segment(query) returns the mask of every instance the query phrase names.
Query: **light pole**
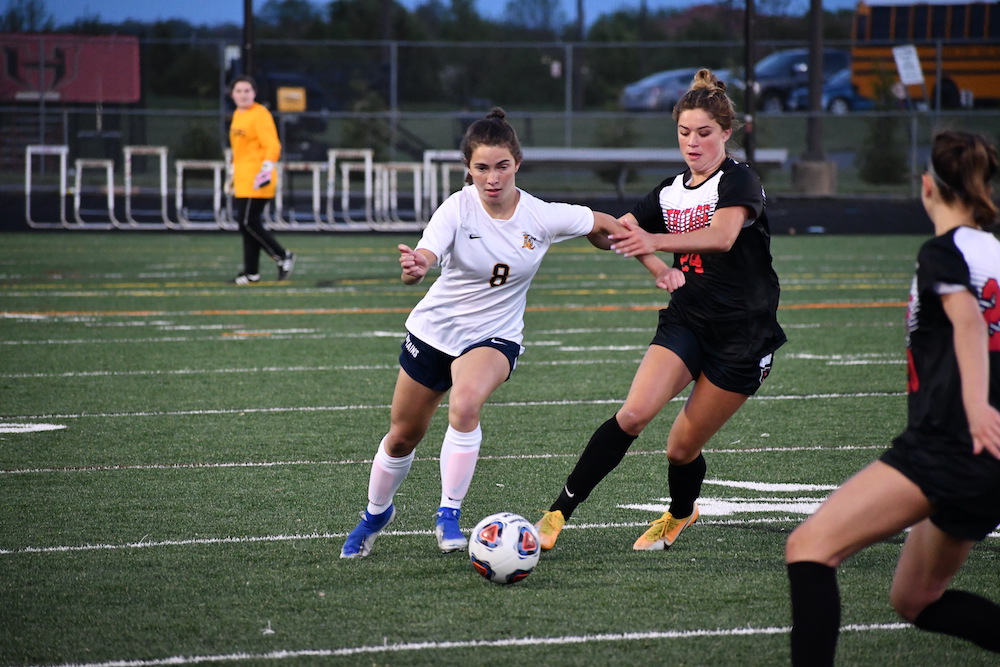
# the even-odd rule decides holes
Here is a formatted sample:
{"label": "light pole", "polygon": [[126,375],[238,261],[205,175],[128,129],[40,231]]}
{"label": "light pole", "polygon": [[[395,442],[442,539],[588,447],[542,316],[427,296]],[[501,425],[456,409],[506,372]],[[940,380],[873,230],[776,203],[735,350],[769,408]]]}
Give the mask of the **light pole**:
{"label": "light pole", "polygon": [[745,111],[744,146],[746,161],[752,165],[755,159],[754,115],[756,102],[755,95],[756,84],[754,67],[755,57],[755,9],[754,0],[746,0],[744,19],[744,50],[745,94],[744,99]]}
{"label": "light pole", "polygon": [[243,65],[243,74],[252,76],[254,72],[254,55],[253,51],[254,43],[253,11],[252,4],[252,0],[243,0],[243,27],[241,57]]}

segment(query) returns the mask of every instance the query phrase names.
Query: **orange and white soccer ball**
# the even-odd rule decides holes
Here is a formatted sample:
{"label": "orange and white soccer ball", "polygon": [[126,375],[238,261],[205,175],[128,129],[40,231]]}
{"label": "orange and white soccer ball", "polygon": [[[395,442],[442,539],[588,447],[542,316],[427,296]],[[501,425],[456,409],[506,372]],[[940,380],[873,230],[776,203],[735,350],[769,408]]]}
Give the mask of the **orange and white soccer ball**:
{"label": "orange and white soccer ball", "polygon": [[541,552],[537,528],[522,516],[509,512],[502,512],[485,517],[480,521],[472,531],[468,549],[472,565],[484,578],[499,584],[512,584],[522,580],[529,576],[538,564]]}

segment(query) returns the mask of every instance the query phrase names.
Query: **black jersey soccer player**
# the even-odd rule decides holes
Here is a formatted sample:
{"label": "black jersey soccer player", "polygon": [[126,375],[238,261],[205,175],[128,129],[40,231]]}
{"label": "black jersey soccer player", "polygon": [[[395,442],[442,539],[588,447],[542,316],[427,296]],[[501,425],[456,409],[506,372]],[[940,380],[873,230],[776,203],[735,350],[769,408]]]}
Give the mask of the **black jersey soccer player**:
{"label": "black jersey soccer player", "polygon": [[551,549],[570,514],[621,461],[633,441],[667,403],[694,381],[690,397],[673,423],[666,444],[670,507],[632,546],[637,550],[665,549],[700,515],[696,504],[707,469],[702,450],[708,441],[760,386],[770,370],[774,351],[787,340],[776,318],[780,286],[772,265],[764,192],[753,168],[728,156],[725,146],[733,131],[736,112],[723,83],[708,69],[697,71],[690,89],[674,108],[678,142],[687,167],[681,174],[667,178],[619,220],[626,229],[611,236],[612,249],[629,257],[658,252],[673,252],[673,268],[656,283],[671,292],[670,306],[660,311],[658,328],[635,375],[623,406],[592,435],[558,497],[537,525],[544,549]]}
{"label": "black jersey soccer player", "polygon": [[892,583],[889,599],[899,615],[919,628],[963,638],[1000,653],[1000,606],[974,593],[948,588],[974,546],[1000,524],[1000,241],[989,231],[998,217],[990,185],[998,170],[998,152],[980,136],[947,130],[934,137],[931,157],[921,183],[922,202],[934,226],[935,235],[920,248],[906,318],[908,372],[908,424],[883,455],[847,481],[789,536],[785,549],[792,610],[791,652],[793,665],[833,665],[840,624],[840,600],[835,568],[857,551],[909,528]]}

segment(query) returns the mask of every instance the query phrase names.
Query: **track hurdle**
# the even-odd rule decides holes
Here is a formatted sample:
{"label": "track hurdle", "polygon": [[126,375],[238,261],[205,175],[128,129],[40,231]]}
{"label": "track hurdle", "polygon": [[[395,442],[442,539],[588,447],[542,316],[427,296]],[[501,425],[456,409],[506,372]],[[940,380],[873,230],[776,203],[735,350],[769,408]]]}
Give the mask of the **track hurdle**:
{"label": "track hurdle", "polygon": [[[226,228],[226,218],[222,208],[223,174],[227,164],[222,160],[175,160],[175,167],[176,176],[175,185],[175,199],[176,213],[179,225],[183,229],[215,229]],[[190,219],[187,208],[184,203],[185,195],[184,181],[186,172],[192,171],[211,171],[213,175],[212,199],[213,203],[212,214],[215,222],[195,222]]]}
{"label": "track hurdle", "polygon": [[123,147],[124,161],[124,205],[125,219],[131,228],[159,228],[161,223],[141,223],[134,219],[132,210],[133,178],[133,155],[157,156],[159,160],[159,182],[160,212],[162,224],[169,228],[176,228],[175,224],[169,219],[168,210],[168,169],[167,162],[168,148],[164,146],[152,146],[131,145]]}
{"label": "track hurdle", "polygon": [[[328,227],[322,217],[322,172],[326,171],[328,167],[327,162],[303,161],[277,162],[278,176],[278,184],[275,197],[275,219],[278,224],[291,229],[314,230],[320,230]],[[289,218],[286,214],[285,200],[286,178],[287,173],[296,171],[311,172],[311,204],[313,223],[300,224],[296,218]]]}
{"label": "track hurdle", "polygon": [[[370,229],[373,221],[374,175],[374,149],[349,149],[328,149],[327,172],[327,221],[332,224],[337,220],[334,208],[338,163],[342,158],[361,159],[362,168],[353,167],[343,168],[343,164],[352,164],[347,162],[341,162],[342,189],[341,193],[343,222],[331,227],[335,229],[361,230]],[[364,198],[365,224],[354,221],[350,215],[350,172],[361,170],[364,175]]]}
{"label": "track hurdle", "polygon": [[[69,150],[68,145],[27,145],[26,149],[25,162],[25,211],[26,221],[29,227],[38,229],[49,228],[59,228],[66,227],[68,223],[66,216],[67,174],[67,165]],[[55,155],[59,157],[59,222],[40,222],[33,220],[31,211],[32,169],[34,155]]]}
{"label": "track hurdle", "polygon": [[[81,159],[75,160],[75,177],[73,193],[73,212],[75,222],[81,227],[97,229],[108,229],[121,226],[114,213],[114,161],[109,159]],[[103,169],[105,174],[106,200],[108,223],[89,223],[82,218],[82,190],[83,174],[86,169]]]}
{"label": "track hurdle", "polygon": [[[379,229],[408,230],[420,230],[426,221],[423,215],[423,175],[424,165],[420,162],[388,162],[375,164],[375,204],[374,217]],[[401,218],[399,210],[399,173],[408,173],[411,177],[414,206],[414,220],[405,221]]]}

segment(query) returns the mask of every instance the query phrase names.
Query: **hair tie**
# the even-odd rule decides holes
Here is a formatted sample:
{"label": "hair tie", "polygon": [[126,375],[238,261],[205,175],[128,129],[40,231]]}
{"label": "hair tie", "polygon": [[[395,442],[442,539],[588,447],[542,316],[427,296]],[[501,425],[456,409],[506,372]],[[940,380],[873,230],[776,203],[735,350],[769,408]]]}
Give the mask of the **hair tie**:
{"label": "hair tie", "polygon": [[938,185],[937,186],[951,189],[951,186],[941,178],[934,168],[933,161],[932,157],[928,159],[926,168],[927,172]]}

